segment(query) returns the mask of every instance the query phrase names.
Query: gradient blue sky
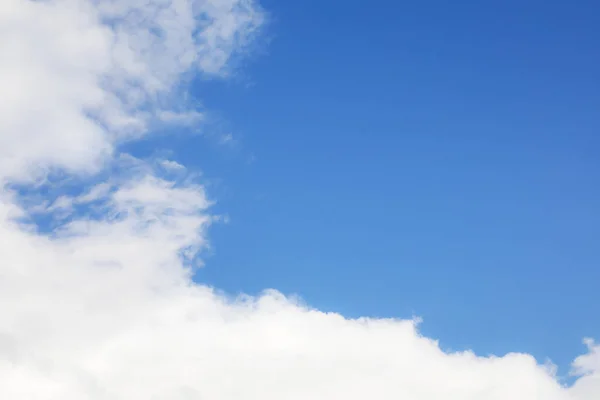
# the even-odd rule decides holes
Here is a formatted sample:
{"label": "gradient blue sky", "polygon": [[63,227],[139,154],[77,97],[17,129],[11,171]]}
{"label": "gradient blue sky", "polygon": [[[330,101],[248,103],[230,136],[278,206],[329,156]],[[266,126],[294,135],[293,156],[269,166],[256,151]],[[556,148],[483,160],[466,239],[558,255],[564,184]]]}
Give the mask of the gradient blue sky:
{"label": "gradient blue sky", "polygon": [[301,295],[310,305],[352,316],[424,317],[422,332],[439,339],[443,348],[471,348],[481,354],[526,351],[542,360],[549,356],[567,374],[569,361],[583,350],[583,336],[600,337],[600,319],[594,312],[600,304],[600,185],[600,101],[599,2],[517,1],[416,2],[307,0],[298,2],[262,0],[272,18],[257,56],[245,62],[238,77],[229,83],[197,81],[194,87],[213,119],[211,131],[234,134],[235,143],[222,145],[213,137],[155,138],[132,146],[135,155],[144,155],[158,146],[171,150],[183,164],[202,171],[217,212],[229,214],[231,223],[214,226],[211,236],[214,251],[196,278],[230,292],[256,293],[268,287]]}

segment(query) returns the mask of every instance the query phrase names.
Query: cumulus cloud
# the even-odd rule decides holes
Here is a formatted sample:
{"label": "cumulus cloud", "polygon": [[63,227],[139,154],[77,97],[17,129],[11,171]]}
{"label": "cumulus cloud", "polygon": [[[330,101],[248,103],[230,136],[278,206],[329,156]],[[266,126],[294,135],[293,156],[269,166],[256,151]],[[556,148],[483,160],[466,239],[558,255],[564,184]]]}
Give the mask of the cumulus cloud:
{"label": "cumulus cloud", "polygon": [[[561,386],[551,370],[525,353],[483,358],[470,352],[446,353],[433,340],[420,336],[416,320],[347,319],[337,314],[321,312],[271,290],[258,297],[229,297],[190,279],[196,254],[207,246],[206,230],[214,220],[204,188],[185,179],[185,168],[171,159],[148,163],[119,152],[119,144],[150,132],[154,123],[199,123],[203,118],[178,97],[189,73],[227,78],[230,61],[251,42],[265,17],[258,5],[249,0],[3,0],[0,4],[0,88],[0,282],[0,398],[20,400],[219,399],[362,399],[453,400],[596,400],[600,392],[600,346],[587,339],[588,352],[575,359],[572,372],[579,377],[572,387]],[[50,230],[42,228],[39,215],[56,218]],[[176,178],[165,176],[177,170]]]}
{"label": "cumulus cloud", "polygon": [[74,173],[98,171],[113,153],[116,144],[146,133],[153,121],[192,123],[202,118],[200,112],[188,109],[179,101],[181,92],[177,90],[191,72],[208,76],[219,76],[228,74],[228,61],[238,53],[256,33],[264,18],[259,8],[250,0],[49,0],[43,1],[3,0],[0,4],[0,46],[3,51],[0,73],[3,94],[0,98],[0,123],[3,133],[0,137],[0,177],[27,179],[47,173],[49,167],[62,168]]}

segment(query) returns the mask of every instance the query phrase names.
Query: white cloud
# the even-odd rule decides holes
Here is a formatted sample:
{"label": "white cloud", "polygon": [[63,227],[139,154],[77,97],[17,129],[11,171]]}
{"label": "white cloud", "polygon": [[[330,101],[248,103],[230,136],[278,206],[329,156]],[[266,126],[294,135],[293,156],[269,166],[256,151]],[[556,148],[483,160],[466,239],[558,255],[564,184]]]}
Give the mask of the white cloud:
{"label": "white cloud", "polygon": [[108,182],[103,182],[92,187],[85,193],[77,197],[75,200],[76,203],[83,203],[83,204],[95,201],[101,199],[105,198],[111,191],[112,187]]}
{"label": "white cloud", "polygon": [[165,170],[170,171],[176,171],[180,172],[185,170],[185,167],[181,164],[175,161],[171,160],[160,160],[159,163]]}
{"label": "white cloud", "polygon": [[[251,39],[263,18],[255,4],[246,0],[181,0],[47,1],[3,0],[0,4],[0,82],[3,92],[0,102],[0,398],[13,400],[258,399],[396,399],[419,400],[447,399],[498,400],[596,400],[600,391],[600,347],[587,340],[589,351],[574,361],[574,372],[580,377],[572,387],[560,387],[550,369],[525,354],[510,354],[503,357],[479,357],[471,353],[444,353],[433,340],[420,336],[413,321],[349,319],[311,309],[272,290],[259,297],[232,299],[191,281],[189,262],[206,244],[206,230],[214,219],[208,212],[210,204],[201,186],[165,180],[150,164],[116,151],[120,141],[143,134],[163,112],[181,113],[182,107],[175,95],[186,72],[193,71],[220,76],[228,75],[228,60]],[[96,180],[77,193],[60,193],[37,204],[23,203],[23,193],[9,189],[16,181],[48,186],[57,170],[84,181],[95,172],[107,174],[107,167],[117,171],[104,182]],[[70,217],[49,235],[37,233],[20,219],[40,212],[53,213],[58,210]],[[162,162],[163,168],[180,170],[178,163]]]}
{"label": "white cloud", "polygon": [[46,174],[49,166],[60,167],[77,173],[98,171],[113,152],[117,142],[143,134],[154,119],[190,123],[201,119],[201,114],[180,104],[177,88],[188,73],[198,72],[208,76],[219,76],[228,74],[227,63],[256,32],[264,17],[251,0],[62,0],[33,1],[25,0],[3,0],[0,4],[0,47],[3,53],[0,65],[0,124],[3,133],[0,138],[0,178],[29,179]]}

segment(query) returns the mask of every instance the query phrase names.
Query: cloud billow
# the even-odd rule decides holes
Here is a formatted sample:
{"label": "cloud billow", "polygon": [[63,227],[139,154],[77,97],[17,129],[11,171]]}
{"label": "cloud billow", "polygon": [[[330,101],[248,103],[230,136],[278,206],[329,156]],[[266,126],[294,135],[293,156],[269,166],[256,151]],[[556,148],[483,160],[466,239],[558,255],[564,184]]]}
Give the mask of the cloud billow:
{"label": "cloud billow", "polygon": [[[252,42],[266,19],[259,5],[249,0],[3,0],[0,4],[0,82],[3,92],[0,102],[0,398],[17,400],[148,399],[346,399],[467,400],[596,400],[600,392],[600,347],[588,340],[588,352],[573,361],[578,380],[570,387],[561,385],[551,369],[526,354],[510,354],[500,357],[481,357],[469,352],[445,353],[435,341],[419,335],[417,320],[351,319],[310,308],[271,290],[258,297],[227,298],[210,288],[192,281],[189,261],[207,245],[206,231],[214,219],[203,186],[171,176],[185,174],[185,167],[171,160],[143,161],[118,151],[120,144],[151,132],[154,123],[198,123],[203,115],[178,99],[189,73],[224,78],[230,74],[230,62]],[[49,184],[60,186],[53,177],[58,173],[83,183],[81,189],[44,197],[22,194],[14,185],[36,190]],[[24,222],[36,215],[50,215],[56,222],[50,234]]]}

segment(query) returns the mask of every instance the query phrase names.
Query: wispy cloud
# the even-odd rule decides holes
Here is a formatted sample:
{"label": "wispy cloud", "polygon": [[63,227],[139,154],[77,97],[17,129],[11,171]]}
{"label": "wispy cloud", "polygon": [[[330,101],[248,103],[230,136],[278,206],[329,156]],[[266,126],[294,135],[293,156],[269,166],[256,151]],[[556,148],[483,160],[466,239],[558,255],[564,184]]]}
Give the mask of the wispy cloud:
{"label": "wispy cloud", "polygon": [[165,170],[172,171],[181,171],[185,170],[185,167],[181,164],[175,161],[171,160],[160,160],[159,163]]}
{"label": "wispy cloud", "polygon": [[[196,73],[222,78],[230,74],[229,61],[252,41],[265,18],[260,8],[251,0],[4,0],[0,2],[0,47],[4,50],[0,66],[0,308],[0,398],[20,400],[77,399],[301,399],[362,398],[425,400],[441,399],[506,400],[596,400],[600,391],[600,346],[587,340],[588,352],[574,361],[574,372],[580,377],[572,387],[562,387],[551,370],[524,353],[498,357],[480,357],[470,353],[444,353],[434,341],[420,335],[415,320],[352,319],[312,309],[271,290],[258,297],[229,298],[206,286],[192,282],[190,264],[207,243],[206,231],[214,219],[204,187],[185,178],[186,168],[171,160],[147,162],[119,152],[119,144],[150,132],[155,122],[203,121],[177,95],[189,74]],[[50,234],[39,233],[19,221],[38,213],[67,215]],[[28,187],[42,201],[26,203],[16,184]],[[84,183],[67,188],[54,175]],[[51,197],[45,191],[49,182],[57,186]]]}

